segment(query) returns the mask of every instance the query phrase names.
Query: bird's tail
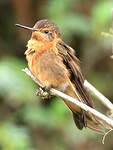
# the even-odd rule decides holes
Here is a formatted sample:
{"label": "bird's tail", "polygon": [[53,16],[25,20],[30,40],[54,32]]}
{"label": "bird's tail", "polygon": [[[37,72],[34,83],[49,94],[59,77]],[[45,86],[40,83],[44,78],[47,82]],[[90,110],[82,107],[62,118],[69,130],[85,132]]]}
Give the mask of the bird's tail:
{"label": "bird's tail", "polygon": [[[71,111],[73,114],[73,118],[76,125],[78,129],[82,130],[84,128],[82,127],[87,127],[101,134],[104,134],[105,132],[103,128],[110,129],[111,129],[111,126],[107,125],[109,124],[104,123],[99,119],[93,115],[89,112],[87,112],[83,110],[75,104],[65,100],[63,100],[68,107]],[[79,95],[72,84],[71,84],[65,89],[64,93],[65,93],[70,96],[77,99],[82,102],[80,97]]]}
{"label": "bird's tail", "polygon": [[[86,116],[87,114],[89,115],[87,116],[87,127],[99,133],[101,133],[104,134],[105,133],[105,130],[104,129],[108,129],[108,130],[112,129],[112,127],[106,123],[103,123],[100,119],[90,113],[86,113]],[[104,128],[104,129],[103,129]]]}

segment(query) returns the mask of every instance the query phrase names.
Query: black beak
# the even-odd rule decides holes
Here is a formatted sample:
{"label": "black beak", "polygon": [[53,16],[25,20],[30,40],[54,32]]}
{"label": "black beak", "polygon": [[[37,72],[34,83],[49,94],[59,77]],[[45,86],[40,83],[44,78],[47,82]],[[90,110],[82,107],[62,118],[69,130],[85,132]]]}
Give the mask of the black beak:
{"label": "black beak", "polygon": [[19,24],[15,24],[16,26],[22,28],[33,31],[37,31],[37,29],[25,26]]}

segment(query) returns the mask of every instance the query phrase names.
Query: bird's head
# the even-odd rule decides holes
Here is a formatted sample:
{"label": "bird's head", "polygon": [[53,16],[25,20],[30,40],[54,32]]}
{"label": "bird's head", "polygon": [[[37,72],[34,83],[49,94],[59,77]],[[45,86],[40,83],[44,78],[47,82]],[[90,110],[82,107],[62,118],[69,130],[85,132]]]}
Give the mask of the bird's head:
{"label": "bird's head", "polygon": [[58,28],[57,25],[46,19],[44,20],[37,21],[33,27],[33,28],[28,27],[18,24],[16,24],[16,26],[32,31],[32,34],[31,39],[36,41],[39,42],[39,41],[42,42],[52,42],[54,39],[59,38],[60,38],[60,33]]}

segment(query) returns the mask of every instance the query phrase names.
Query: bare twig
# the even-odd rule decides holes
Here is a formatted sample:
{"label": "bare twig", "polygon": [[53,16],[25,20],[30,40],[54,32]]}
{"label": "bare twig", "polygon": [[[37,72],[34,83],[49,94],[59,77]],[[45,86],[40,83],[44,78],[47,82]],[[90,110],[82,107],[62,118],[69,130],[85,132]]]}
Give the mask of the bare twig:
{"label": "bare twig", "polygon": [[108,134],[112,131],[113,131],[113,129],[110,130],[104,134],[103,138],[102,139],[102,143],[104,144],[105,143],[105,139]]}
{"label": "bare twig", "polygon": [[[55,89],[51,88],[50,91],[51,94],[54,95],[58,96],[72,103],[73,103],[78,106],[85,110],[85,111],[89,111],[90,112],[94,115],[103,120],[107,123],[113,127],[113,120],[111,120],[111,119],[107,117],[103,114],[94,109],[79,101],[78,100],[71,97]],[[40,86],[41,84],[40,83],[33,75],[29,70],[28,68],[25,68],[23,71],[29,76]]]}
{"label": "bare twig", "polygon": [[31,77],[34,82],[35,80],[35,84],[36,82],[40,87],[44,88],[44,87],[36,77],[35,79],[35,76],[30,72],[31,71],[27,68],[21,70],[27,74],[27,75]]}
{"label": "bare twig", "polygon": [[113,105],[108,98],[107,98],[94,87],[86,80],[84,81],[84,85],[88,90],[89,91],[95,96],[107,107],[109,107],[107,108],[113,111]]}

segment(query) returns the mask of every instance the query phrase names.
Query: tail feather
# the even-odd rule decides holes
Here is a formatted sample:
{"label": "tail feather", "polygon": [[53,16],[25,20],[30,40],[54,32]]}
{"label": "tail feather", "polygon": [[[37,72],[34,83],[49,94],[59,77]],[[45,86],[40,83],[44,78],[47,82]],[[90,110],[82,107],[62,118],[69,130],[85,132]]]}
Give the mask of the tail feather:
{"label": "tail feather", "polygon": [[[80,113],[73,113],[73,119],[74,119],[74,121],[78,129],[82,130],[84,127],[88,127],[90,129],[100,134],[105,134],[105,130],[103,129],[103,127],[110,130],[111,128],[109,125],[105,124],[97,118],[94,115],[93,118],[89,118],[89,116],[86,114],[85,110],[83,113],[84,113],[84,117],[83,117],[83,114]],[[85,119],[84,119],[85,116]]]}
{"label": "tail feather", "polygon": [[87,122],[85,112],[83,110],[83,114],[76,112],[78,113],[74,113],[73,111],[73,118],[76,125],[78,129],[82,130],[84,126],[85,128],[87,126]]}
{"label": "tail feather", "polygon": [[89,120],[87,122],[87,127],[92,130],[100,134],[105,134],[104,128],[103,130],[100,126],[99,128],[99,124],[93,124],[95,123]]}
{"label": "tail feather", "polygon": [[[87,123],[88,121],[93,123],[93,124],[97,126],[102,127],[109,130],[113,128],[112,127],[106,123],[104,123],[98,118],[90,113],[88,113],[89,115],[87,118],[88,118],[87,121],[88,119]],[[89,117],[90,116],[90,119]]]}
{"label": "tail feather", "polygon": [[[105,132],[103,128],[105,128],[109,130],[110,128],[111,130],[111,126],[110,126],[106,123],[104,123],[99,119],[95,116],[89,112],[87,112],[83,110],[76,105],[68,101],[64,100],[63,100],[68,107],[71,111],[72,112],[74,121],[78,129],[82,130],[84,128],[82,127],[87,127],[95,131],[100,134],[104,134]],[[64,92],[68,95],[74,98],[76,98],[81,101],[81,99],[79,99],[78,95],[76,95],[74,88],[73,89],[71,84],[70,86],[68,86],[66,90]]]}

